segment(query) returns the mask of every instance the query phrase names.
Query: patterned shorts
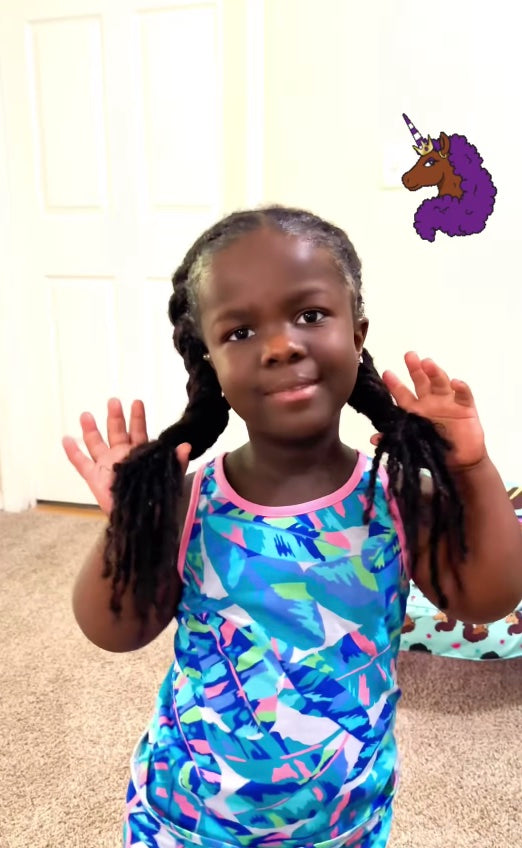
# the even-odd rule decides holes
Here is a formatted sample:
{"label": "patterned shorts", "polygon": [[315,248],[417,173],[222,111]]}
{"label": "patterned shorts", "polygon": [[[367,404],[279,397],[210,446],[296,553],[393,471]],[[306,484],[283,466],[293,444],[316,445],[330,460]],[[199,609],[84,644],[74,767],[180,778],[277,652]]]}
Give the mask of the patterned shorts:
{"label": "patterned shorts", "polygon": [[[123,844],[124,848],[169,848],[193,848],[201,843],[196,836],[194,842],[188,843],[184,840],[180,840],[149,815],[143,806],[134,786],[131,780],[127,791],[126,806],[123,833]],[[346,848],[386,848],[388,842],[391,826],[391,807],[384,818],[371,834],[355,845],[351,842],[346,844]],[[299,848],[292,839],[293,844],[292,848]],[[210,840],[205,840],[206,844],[210,844]]]}

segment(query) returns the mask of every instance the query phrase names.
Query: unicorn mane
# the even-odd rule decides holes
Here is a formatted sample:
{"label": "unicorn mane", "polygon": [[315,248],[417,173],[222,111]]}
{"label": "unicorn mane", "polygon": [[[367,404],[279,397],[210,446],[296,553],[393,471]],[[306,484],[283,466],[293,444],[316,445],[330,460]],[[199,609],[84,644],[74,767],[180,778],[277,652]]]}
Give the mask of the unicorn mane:
{"label": "unicorn mane", "polygon": [[445,195],[425,200],[418,208],[414,217],[414,227],[421,238],[434,242],[437,229],[450,236],[460,236],[478,233],[485,229],[486,220],[492,213],[497,192],[490,174],[482,165],[483,160],[474,145],[470,144],[464,136],[453,133],[450,137],[449,161],[456,175],[461,176],[461,187],[463,194],[461,198]]}

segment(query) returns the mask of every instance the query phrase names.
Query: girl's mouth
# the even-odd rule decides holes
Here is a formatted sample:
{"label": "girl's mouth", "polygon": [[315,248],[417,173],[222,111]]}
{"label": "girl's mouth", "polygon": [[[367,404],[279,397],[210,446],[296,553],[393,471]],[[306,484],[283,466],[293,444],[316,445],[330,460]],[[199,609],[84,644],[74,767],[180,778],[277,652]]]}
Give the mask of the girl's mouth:
{"label": "girl's mouth", "polygon": [[317,390],[317,382],[302,385],[298,385],[292,388],[287,389],[270,393],[269,397],[275,401],[281,403],[290,403],[308,400],[314,397]]}

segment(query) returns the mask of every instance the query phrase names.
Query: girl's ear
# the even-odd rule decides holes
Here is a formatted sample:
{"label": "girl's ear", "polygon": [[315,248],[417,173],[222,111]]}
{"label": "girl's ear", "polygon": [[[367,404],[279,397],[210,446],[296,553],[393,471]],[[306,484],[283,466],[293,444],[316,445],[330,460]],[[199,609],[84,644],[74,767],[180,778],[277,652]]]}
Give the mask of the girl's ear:
{"label": "girl's ear", "polygon": [[364,318],[359,321],[357,325],[354,329],[354,344],[358,355],[361,355],[363,350],[368,331],[369,323],[368,319]]}

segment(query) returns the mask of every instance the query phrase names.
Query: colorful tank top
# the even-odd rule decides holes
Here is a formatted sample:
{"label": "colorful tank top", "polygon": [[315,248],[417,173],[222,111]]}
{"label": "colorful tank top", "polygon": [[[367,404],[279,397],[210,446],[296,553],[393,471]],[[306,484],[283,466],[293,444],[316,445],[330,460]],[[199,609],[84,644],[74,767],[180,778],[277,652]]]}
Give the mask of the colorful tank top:
{"label": "colorful tank top", "polygon": [[158,695],[154,716],[132,757],[132,783],[155,831],[154,845],[267,848],[385,848],[391,825],[391,807],[398,780],[398,762],[394,731],[395,712],[400,693],[396,677],[396,662],[409,587],[401,525],[395,504],[388,503],[386,473],[379,473],[373,512],[368,526],[363,519],[371,460],[361,454],[354,472],[344,486],[332,494],[296,507],[263,507],[241,499],[226,480],[222,455],[204,466],[196,474],[177,564],[183,583],[174,642],[174,660]]}

